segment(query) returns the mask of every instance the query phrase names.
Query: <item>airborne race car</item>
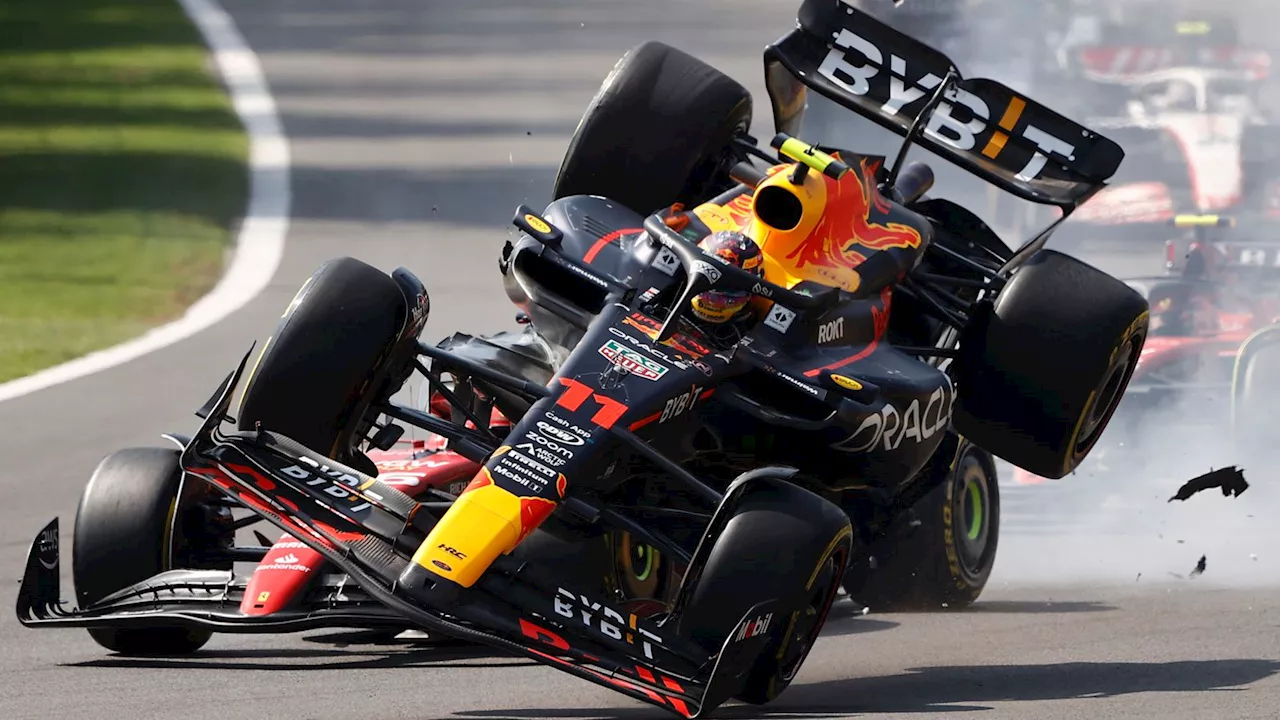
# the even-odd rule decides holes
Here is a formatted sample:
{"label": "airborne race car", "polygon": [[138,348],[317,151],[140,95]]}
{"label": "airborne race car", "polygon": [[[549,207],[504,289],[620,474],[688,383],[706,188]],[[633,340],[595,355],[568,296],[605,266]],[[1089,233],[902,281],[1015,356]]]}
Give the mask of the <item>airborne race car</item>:
{"label": "airborne race car", "polygon": [[[970,212],[945,200],[923,198],[932,180],[928,167],[809,146],[795,139],[810,88],[916,142],[1012,193],[1069,211],[1104,185],[1124,156],[1117,145],[988,79],[960,80],[947,57],[834,0],[806,0],[796,29],[765,50],[777,160],[748,139],[751,97],[739,84],[680,51],[654,42],[640,45],[615,66],[575,132],[545,212],[517,209],[518,238],[500,260],[508,293],[529,319],[524,330],[480,338],[458,334],[435,346],[418,341],[431,307],[425,287],[405,268],[386,274],[351,258],[328,262],[306,282],[245,376],[249,354],[198,415],[206,420],[191,438],[172,436],[180,450],[123,450],[100,465],[81,499],[72,562],[81,609],[60,607],[58,520],[43,529],[31,547],[16,611],[26,625],[86,627],[108,649],[128,653],[193,652],[215,631],[270,632],[322,625],[415,627],[522,655],[685,716],[701,716],[729,699],[766,703],[789,686],[817,637],[842,582],[856,596],[974,598],[982,588],[995,548],[999,504],[990,452],[1047,476],[1062,477],[1086,457],[1114,410],[1147,336],[1147,303],[1125,284],[1071,257],[1041,249],[1052,227],[1014,253]],[[758,315],[742,333],[725,338],[689,321],[690,298],[712,289],[749,291]],[[764,280],[702,252],[695,239],[725,227],[743,228],[766,253]],[[288,533],[272,552],[232,546],[237,505]],[[386,455],[404,431],[398,423],[420,427],[449,443],[412,457]],[[391,399],[417,370],[429,381],[429,411],[396,405]],[[230,571],[236,558],[262,562],[247,580]],[[227,427],[234,388],[242,389],[234,430]],[[925,88],[902,90],[903,69]]]}

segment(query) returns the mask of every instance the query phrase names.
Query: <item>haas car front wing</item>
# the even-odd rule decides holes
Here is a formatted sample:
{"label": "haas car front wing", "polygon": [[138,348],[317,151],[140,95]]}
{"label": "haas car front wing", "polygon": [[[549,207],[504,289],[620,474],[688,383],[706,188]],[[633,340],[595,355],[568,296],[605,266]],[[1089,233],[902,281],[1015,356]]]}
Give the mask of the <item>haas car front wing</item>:
{"label": "haas car front wing", "polygon": [[[341,570],[373,601],[344,618],[360,627],[375,619],[401,627],[409,625],[498,648],[532,659],[687,717],[700,717],[740,692],[748,671],[768,643],[769,633],[746,632],[756,616],[781,609],[776,600],[757,604],[743,616],[715,655],[675,634],[676,616],[657,623],[610,607],[598,599],[561,586],[542,569],[502,556],[472,588],[453,587],[428,606],[408,597],[396,581],[434,522],[427,509],[392,487],[310,451],[286,437],[268,431],[222,432],[232,393],[248,359],[248,353],[212,402],[206,421],[182,454],[183,469],[220,489],[317,552]],[[17,602],[18,619],[26,626],[127,627],[185,624],[225,631],[249,623],[274,622],[278,631],[302,630],[307,618],[247,618],[218,608],[216,583],[227,573],[191,573],[184,579],[161,574],[84,609],[65,610],[60,598],[58,525],[56,519],[43,529],[31,546]],[[685,577],[699,576],[722,513],[717,511]],[[177,592],[149,593],[147,585],[186,588]],[[191,609],[191,596],[208,598],[208,606]]]}

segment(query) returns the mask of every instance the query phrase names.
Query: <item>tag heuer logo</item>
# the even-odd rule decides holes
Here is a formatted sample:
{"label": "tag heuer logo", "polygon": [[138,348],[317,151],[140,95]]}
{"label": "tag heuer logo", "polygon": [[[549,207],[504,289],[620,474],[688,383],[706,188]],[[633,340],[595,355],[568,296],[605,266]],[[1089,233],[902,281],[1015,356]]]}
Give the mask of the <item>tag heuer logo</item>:
{"label": "tag heuer logo", "polygon": [[599,353],[629,373],[642,377],[648,380],[657,380],[669,370],[662,365],[643,356],[637,352],[621,345],[615,341],[609,340],[599,349]]}

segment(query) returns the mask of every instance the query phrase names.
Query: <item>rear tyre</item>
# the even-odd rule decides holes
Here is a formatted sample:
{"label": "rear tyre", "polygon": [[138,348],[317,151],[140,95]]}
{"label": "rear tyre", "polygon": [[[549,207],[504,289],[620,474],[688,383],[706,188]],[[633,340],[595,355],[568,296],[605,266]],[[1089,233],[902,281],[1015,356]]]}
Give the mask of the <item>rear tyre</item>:
{"label": "rear tyre", "polygon": [[678,202],[690,207],[709,199],[732,185],[727,172],[737,158],[731,142],[735,134],[749,131],[752,114],[752,96],[742,85],[698,59],[666,44],[649,41],[632,49],[614,66],[585,112],[568,147],[554,184],[554,199],[583,194],[604,196],[645,215]]}
{"label": "rear tyre", "polygon": [[991,305],[981,306],[961,335],[961,355],[956,364],[957,405],[953,425],[962,436],[1015,465],[1044,478],[1057,479],[1071,472],[1084,460],[1105,430],[1132,376],[1147,335],[1149,320],[1147,300],[1125,283],[1073,257],[1051,250],[1041,250],[1016,272]]}
{"label": "rear tyre", "polygon": [[800,487],[780,482],[750,491],[718,537],[682,615],[679,632],[716,654],[749,608],[766,599],[780,597],[792,610],[787,616],[773,618],[773,636],[754,664],[737,699],[754,705],[770,702],[789,686],[815,643],[837,594],[852,548],[852,530],[848,516],[835,505]]}
{"label": "rear tyre", "polygon": [[[177,567],[193,567],[184,561],[185,550],[199,544],[230,543],[232,533],[229,523],[221,530],[211,523],[202,502],[213,497],[213,491],[202,482],[189,482],[183,487],[178,450],[161,448],[131,448],[115,452],[101,461],[84,489],[76,515],[72,556],[72,574],[79,605],[84,608],[126,587]],[[182,655],[194,652],[210,641],[211,631],[178,626],[138,629],[91,629],[87,632],[103,648],[126,655]],[[229,510],[222,520],[230,521]]]}
{"label": "rear tyre", "polygon": [[922,498],[904,518],[920,522],[917,526],[871,542],[866,554],[875,560],[867,566],[852,568],[845,576],[844,587],[852,599],[876,612],[920,611],[964,608],[976,601],[989,579],[997,552],[1000,523],[1000,499],[995,466],[990,454],[966,442],[945,481]]}
{"label": "rear tyre", "polygon": [[269,337],[245,381],[238,418],[239,429],[248,430],[260,422],[263,429],[279,432],[312,450],[372,475],[377,474],[373,463],[357,448],[369,428],[368,412],[371,401],[382,393],[385,379],[382,372],[407,321],[407,305],[399,286],[388,274],[353,258],[342,258],[326,262],[306,281],[284,313],[273,335]]}

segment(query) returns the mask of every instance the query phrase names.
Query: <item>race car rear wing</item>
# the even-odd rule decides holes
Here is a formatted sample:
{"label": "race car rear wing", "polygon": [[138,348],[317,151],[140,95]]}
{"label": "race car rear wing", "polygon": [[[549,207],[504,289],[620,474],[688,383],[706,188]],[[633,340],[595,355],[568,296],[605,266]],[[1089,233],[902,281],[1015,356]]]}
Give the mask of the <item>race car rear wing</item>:
{"label": "race car rear wing", "polygon": [[[765,79],[778,132],[799,134],[807,87],[905,137],[935,89],[956,66],[947,56],[839,0],[804,0],[798,14],[798,28],[765,49]],[[1125,156],[1118,144],[1033,101],[992,79],[960,79],[928,118],[913,141],[1011,194],[1032,202],[1061,207],[1066,214],[1104,186]]]}

